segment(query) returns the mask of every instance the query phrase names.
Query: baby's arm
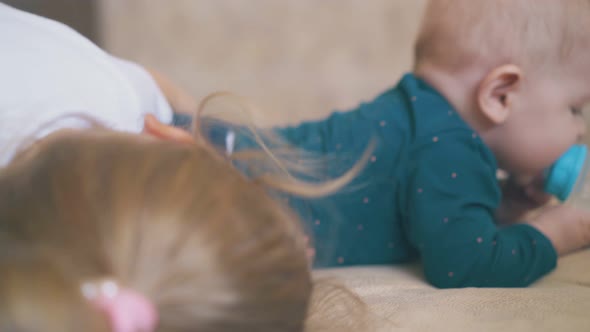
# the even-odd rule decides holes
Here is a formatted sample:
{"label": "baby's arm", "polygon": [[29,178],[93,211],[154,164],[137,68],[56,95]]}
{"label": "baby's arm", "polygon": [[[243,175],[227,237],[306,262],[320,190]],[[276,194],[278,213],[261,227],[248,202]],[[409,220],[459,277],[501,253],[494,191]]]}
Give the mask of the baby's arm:
{"label": "baby's arm", "polygon": [[524,183],[509,178],[503,185],[503,196],[502,204],[497,215],[504,224],[511,224],[524,220],[538,229],[550,239],[559,255],[563,255],[584,247],[590,245],[590,210],[577,209],[569,205],[558,205],[557,200],[551,201],[551,197],[543,191],[543,176]]}
{"label": "baby's arm", "polygon": [[407,198],[404,206],[407,214],[407,237],[421,254],[427,279],[436,286],[444,288],[455,287],[522,287],[530,284],[556,267],[557,253],[545,232],[529,224],[516,224],[501,228],[496,225],[494,214],[501,200],[501,193],[495,177],[496,169],[494,156],[483,144],[469,134],[448,133],[440,136],[436,144],[423,145],[414,157],[415,165],[410,165],[407,183]]}

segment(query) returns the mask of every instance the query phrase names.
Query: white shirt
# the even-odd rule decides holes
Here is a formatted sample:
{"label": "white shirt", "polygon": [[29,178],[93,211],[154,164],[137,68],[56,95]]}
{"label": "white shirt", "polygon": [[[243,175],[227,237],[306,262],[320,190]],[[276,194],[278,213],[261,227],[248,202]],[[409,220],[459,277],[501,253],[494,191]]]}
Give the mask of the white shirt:
{"label": "white shirt", "polygon": [[70,117],[81,113],[115,130],[138,133],[142,130],[145,114],[153,114],[163,123],[171,123],[173,112],[152,77],[140,66],[111,56],[70,28],[60,23],[15,9],[0,3],[0,166],[7,164],[25,141],[40,138],[56,130],[66,128],[85,128],[90,125],[80,118]]}

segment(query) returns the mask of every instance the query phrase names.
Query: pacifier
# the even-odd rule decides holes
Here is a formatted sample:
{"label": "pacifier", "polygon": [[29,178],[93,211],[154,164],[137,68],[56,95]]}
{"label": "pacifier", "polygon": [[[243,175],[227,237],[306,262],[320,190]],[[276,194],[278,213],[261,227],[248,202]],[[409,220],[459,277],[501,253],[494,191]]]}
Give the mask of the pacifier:
{"label": "pacifier", "polygon": [[585,201],[585,205],[590,204],[590,187],[585,184],[586,176],[589,167],[587,162],[588,150],[587,146],[583,145],[574,145],[563,155],[546,171],[545,182],[545,191],[555,196],[561,201]]}

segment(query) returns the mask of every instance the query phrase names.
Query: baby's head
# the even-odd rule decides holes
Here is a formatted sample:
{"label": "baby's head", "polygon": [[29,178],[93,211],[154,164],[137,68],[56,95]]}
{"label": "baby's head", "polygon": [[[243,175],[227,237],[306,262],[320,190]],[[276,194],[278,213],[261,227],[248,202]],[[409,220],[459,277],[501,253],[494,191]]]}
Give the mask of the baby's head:
{"label": "baby's head", "polygon": [[527,69],[533,68],[552,72],[559,69],[555,66],[569,64],[573,61],[581,61],[580,52],[587,51],[589,37],[584,28],[590,27],[590,0],[580,0],[557,1],[553,0],[483,0],[479,1],[461,0],[431,0],[428,4],[416,46],[415,52],[417,67],[429,63],[434,63],[459,73],[472,65],[489,70],[506,63],[511,63]]}
{"label": "baby's head", "polygon": [[440,91],[479,134],[495,153],[501,166],[511,172],[527,174],[537,173],[552,163],[584,134],[584,124],[579,115],[580,110],[590,99],[590,30],[590,0],[477,0],[430,0],[415,49],[415,72]]}
{"label": "baby's head", "polygon": [[[311,286],[304,236],[295,218],[267,194],[265,190],[239,174],[229,163],[205,146],[197,144],[182,144],[141,135],[122,134],[97,129],[84,132],[72,131],[55,133],[21,154],[0,173],[0,236],[15,240],[32,251],[50,257],[63,257],[50,269],[35,270],[42,277],[46,275],[49,288],[55,283],[64,288],[55,301],[70,301],[55,307],[66,308],[80,303],[82,284],[111,280],[142,295],[156,307],[159,318],[159,331],[301,331],[307,310]],[[20,312],[20,303],[32,303],[35,295],[10,284],[3,289],[0,281],[0,292],[15,289],[7,310],[2,312],[0,326],[10,319],[13,324],[26,323],[26,313],[41,319],[35,312]],[[0,264],[1,281],[11,272],[16,276],[10,281],[17,284],[20,271],[25,274],[33,270],[27,266],[8,264],[6,269]],[[74,331],[55,322],[56,329],[44,331]],[[22,314],[4,317],[7,312]],[[102,317],[97,309],[96,317]]]}

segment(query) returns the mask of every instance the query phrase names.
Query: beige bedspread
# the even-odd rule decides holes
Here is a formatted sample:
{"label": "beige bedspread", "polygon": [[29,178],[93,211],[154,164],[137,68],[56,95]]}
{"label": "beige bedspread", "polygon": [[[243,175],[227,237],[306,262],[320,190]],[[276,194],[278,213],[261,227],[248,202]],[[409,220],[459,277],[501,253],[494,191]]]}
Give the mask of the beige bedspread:
{"label": "beige bedspread", "polygon": [[331,319],[333,326],[356,324],[353,320],[345,321],[357,316],[368,318],[370,324],[361,329],[373,331],[534,331],[590,331],[590,249],[560,259],[557,270],[527,289],[464,289],[442,290],[433,288],[424,281],[419,265],[388,267],[371,267],[349,268],[315,271],[316,276],[321,278],[334,277],[360,296],[367,305],[369,311],[365,313],[357,308],[339,308],[332,303],[329,308],[323,307],[312,319],[323,320],[326,325]]}

